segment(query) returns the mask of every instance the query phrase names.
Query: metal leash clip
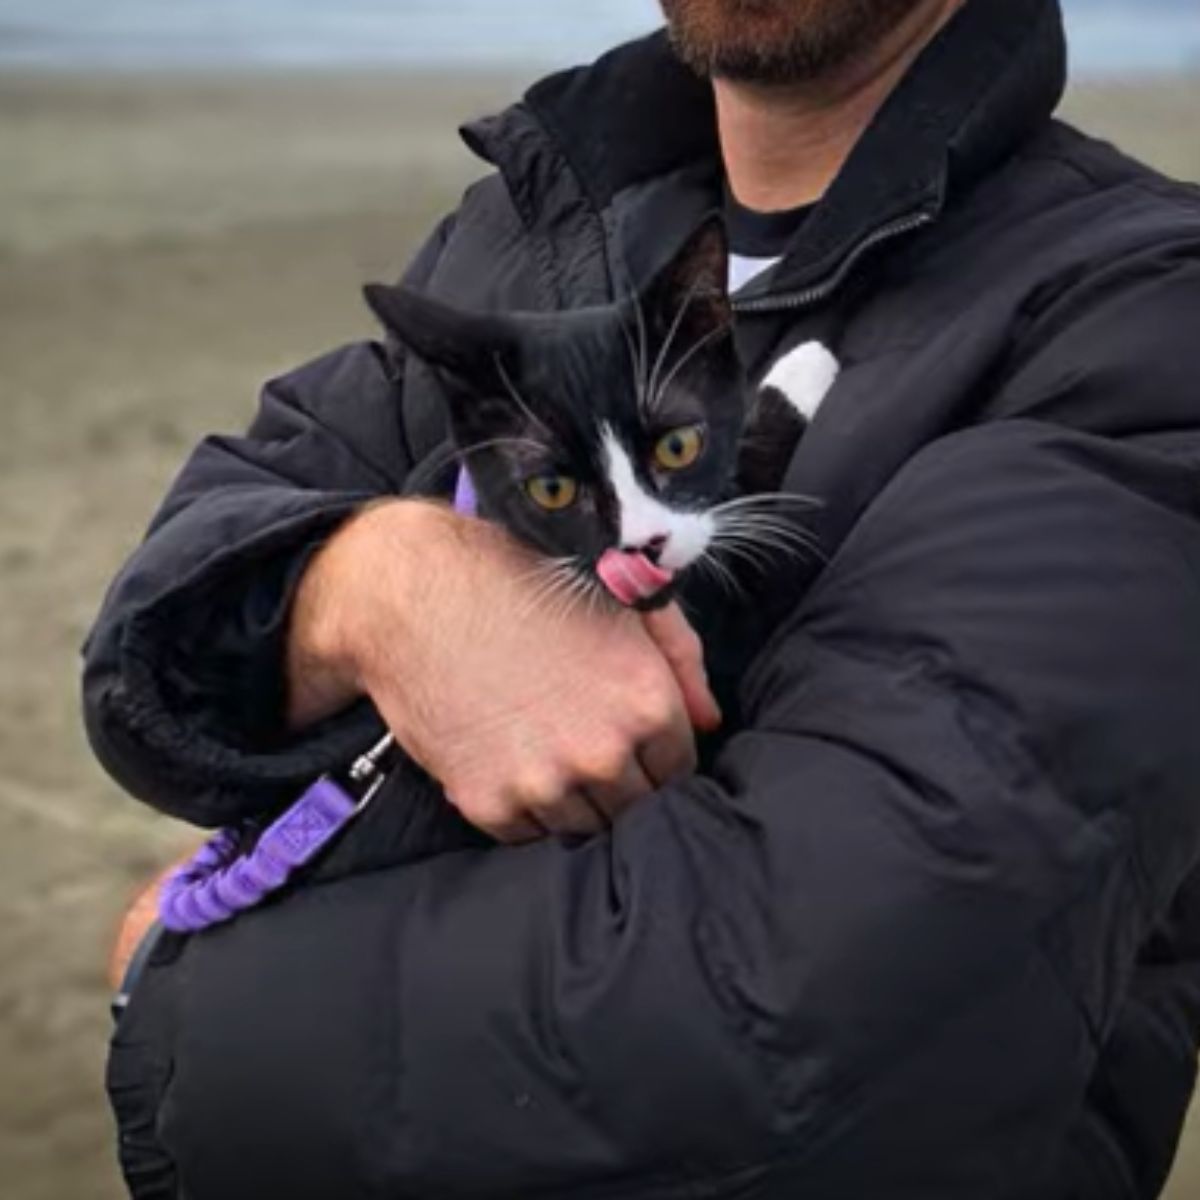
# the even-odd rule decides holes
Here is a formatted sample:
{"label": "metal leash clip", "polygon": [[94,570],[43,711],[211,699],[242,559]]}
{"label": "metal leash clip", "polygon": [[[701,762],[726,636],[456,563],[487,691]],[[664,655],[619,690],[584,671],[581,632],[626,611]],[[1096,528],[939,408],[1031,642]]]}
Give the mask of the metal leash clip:
{"label": "metal leash clip", "polygon": [[395,737],[389,732],[369,750],[357,758],[351,766],[348,773],[350,781],[357,788],[363,789],[353,812],[354,816],[360,815],[376,796],[388,777],[388,770],[384,760],[389,758],[396,745]]}
{"label": "metal leash clip", "polygon": [[164,883],[159,895],[159,914],[162,925],[173,932],[192,933],[220,924],[261,903],[284,886],[295,873],[312,862],[346,826],[359,816],[376,797],[387,778],[395,741],[390,732],[360,757],[338,778],[330,774],[323,775],[261,832],[252,847],[245,849],[242,828],[220,830],[187,862],[176,869]]}

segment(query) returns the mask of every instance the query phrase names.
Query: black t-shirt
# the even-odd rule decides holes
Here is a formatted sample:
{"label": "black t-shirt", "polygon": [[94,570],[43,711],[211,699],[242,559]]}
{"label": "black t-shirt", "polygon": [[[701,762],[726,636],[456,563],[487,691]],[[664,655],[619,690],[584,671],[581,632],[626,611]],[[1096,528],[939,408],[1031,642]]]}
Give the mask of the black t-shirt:
{"label": "black t-shirt", "polygon": [[765,212],[749,208],[738,202],[726,186],[724,198],[724,212],[730,247],[729,286],[731,292],[736,292],[782,258],[812,210],[812,205],[777,211]]}

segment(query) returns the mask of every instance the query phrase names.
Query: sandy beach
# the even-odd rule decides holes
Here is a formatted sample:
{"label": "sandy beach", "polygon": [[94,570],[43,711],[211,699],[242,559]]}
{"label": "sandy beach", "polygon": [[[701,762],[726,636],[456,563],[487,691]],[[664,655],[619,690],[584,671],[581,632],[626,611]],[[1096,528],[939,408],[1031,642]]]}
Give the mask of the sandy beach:
{"label": "sandy beach", "polygon": [[[7,1200],[116,1200],[120,1195],[100,1077],[109,1023],[101,963],[118,913],[137,886],[195,836],[124,799],[92,763],[78,727],[76,655],[107,581],[132,545],[187,449],[204,433],[243,427],[263,379],[373,328],[357,294],[363,280],[396,276],[421,235],[480,169],[453,135],[458,120],[496,106],[519,86],[500,77],[325,75],[92,78],[0,76],[0,562],[5,602],[0,611],[0,1081],[0,1194]],[[1071,115],[1174,173],[1200,179],[1200,81],[1084,88],[1070,100]],[[1200,1197],[1200,1133],[1185,1148],[1172,1200]]]}

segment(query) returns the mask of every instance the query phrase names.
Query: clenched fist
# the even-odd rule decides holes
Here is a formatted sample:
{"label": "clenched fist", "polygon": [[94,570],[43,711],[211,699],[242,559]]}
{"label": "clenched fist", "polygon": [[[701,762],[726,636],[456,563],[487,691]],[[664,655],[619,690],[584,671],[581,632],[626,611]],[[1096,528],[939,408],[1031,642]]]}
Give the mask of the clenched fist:
{"label": "clenched fist", "polygon": [[538,560],[499,528],[424,501],[396,500],[370,507],[340,530],[314,559],[297,591],[289,642],[290,717],[297,726],[327,715],[363,693],[370,697],[404,749],[438,781],[467,820],[502,841],[524,841],[551,833],[589,833],[600,829],[630,804],[696,767],[693,727],[714,729],[721,718],[705,679],[700,642],[676,606],[646,616],[611,606],[538,609]]}

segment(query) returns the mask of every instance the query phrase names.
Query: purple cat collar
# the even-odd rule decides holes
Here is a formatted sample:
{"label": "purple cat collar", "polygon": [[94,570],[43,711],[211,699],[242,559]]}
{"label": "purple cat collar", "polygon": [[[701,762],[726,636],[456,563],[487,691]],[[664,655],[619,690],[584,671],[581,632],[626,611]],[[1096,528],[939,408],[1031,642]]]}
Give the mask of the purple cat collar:
{"label": "purple cat collar", "polygon": [[468,471],[465,466],[460,468],[454,498],[454,507],[457,512],[463,515],[474,516],[478,515],[478,499],[474,484]]}

